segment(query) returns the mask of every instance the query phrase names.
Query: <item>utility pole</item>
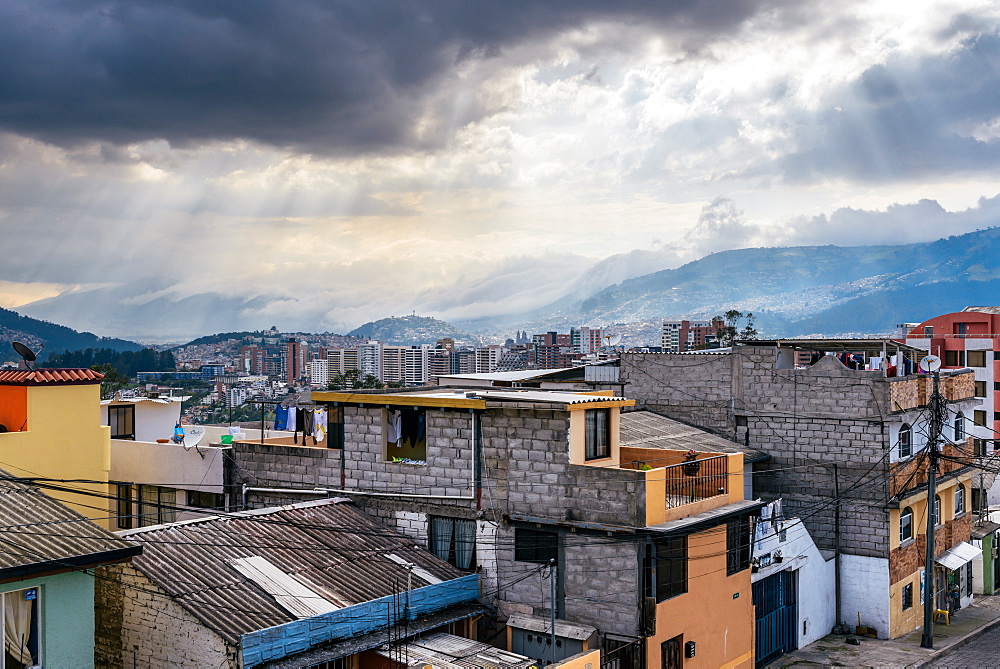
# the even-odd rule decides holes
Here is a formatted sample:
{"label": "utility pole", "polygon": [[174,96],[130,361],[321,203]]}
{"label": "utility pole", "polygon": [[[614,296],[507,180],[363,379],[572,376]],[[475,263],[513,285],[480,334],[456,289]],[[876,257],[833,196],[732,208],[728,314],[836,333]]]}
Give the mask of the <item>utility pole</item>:
{"label": "utility pole", "polygon": [[553,663],[556,661],[556,596],[556,559],[550,559],[550,580],[551,626],[551,659]]}
{"label": "utility pole", "polygon": [[[936,474],[939,458],[938,446],[942,425],[941,398],[939,392],[939,372],[940,360],[935,358],[937,366],[932,363],[928,366],[933,368],[933,392],[930,399],[930,407],[931,419],[929,428],[928,451],[928,490],[926,506],[926,549],[924,573],[924,620],[921,647],[933,649],[934,605],[935,590],[934,583],[934,538],[936,507]],[[923,365],[927,358],[921,361]]]}
{"label": "utility pole", "polygon": [[841,612],[842,591],[841,584],[841,506],[839,476],[838,464],[833,464],[834,477],[835,499],[835,527],[834,531],[835,537],[835,611],[836,616],[835,623],[835,628],[844,628]]}

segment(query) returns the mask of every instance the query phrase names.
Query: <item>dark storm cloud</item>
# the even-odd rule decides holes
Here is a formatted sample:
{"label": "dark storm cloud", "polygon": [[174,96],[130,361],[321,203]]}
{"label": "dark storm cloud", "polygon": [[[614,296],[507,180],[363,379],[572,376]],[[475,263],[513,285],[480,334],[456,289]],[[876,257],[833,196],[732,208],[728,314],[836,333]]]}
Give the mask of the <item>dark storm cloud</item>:
{"label": "dark storm cloud", "polygon": [[969,135],[970,130],[1000,117],[1000,35],[994,32],[969,39],[957,52],[907,61],[895,59],[871,68],[834,101],[835,107],[821,113],[813,124],[818,130],[809,148],[782,160],[782,171],[792,181],[808,181],[818,174],[838,174],[861,179],[888,180],[941,173],[990,169],[1000,166],[1000,141],[979,141]]}
{"label": "dark storm cloud", "polygon": [[[782,0],[731,0],[717,4],[688,0],[611,3],[601,0],[554,0],[547,2],[480,2],[433,0],[346,2],[255,2],[198,0],[148,3],[1,0],[0,11],[0,128],[64,145],[95,139],[118,143],[161,138],[180,144],[216,139],[245,138],[314,152],[375,151],[414,143],[411,124],[423,110],[424,95],[461,60],[491,58],[510,46],[593,20],[614,19],[692,38],[731,30],[762,7]],[[466,122],[486,113],[472,100],[450,122]]]}

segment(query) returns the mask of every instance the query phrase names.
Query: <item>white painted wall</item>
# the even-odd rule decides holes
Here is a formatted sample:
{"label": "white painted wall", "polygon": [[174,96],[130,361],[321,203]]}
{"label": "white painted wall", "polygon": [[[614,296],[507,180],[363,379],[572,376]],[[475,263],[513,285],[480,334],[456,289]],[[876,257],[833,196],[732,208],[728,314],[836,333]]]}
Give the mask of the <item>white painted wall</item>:
{"label": "white painted wall", "polygon": [[223,493],[223,455],[227,448],[201,446],[187,450],[181,445],[172,443],[164,444],[125,440],[111,440],[111,457],[110,478],[114,480],[214,493]]}
{"label": "white painted wall", "polygon": [[852,628],[858,624],[858,614],[860,613],[861,625],[876,628],[879,638],[885,639],[889,637],[889,564],[888,559],[841,554],[842,613],[845,623]]}
{"label": "white painted wall", "polygon": [[[163,400],[135,399],[137,400],[114,401],[109,404],[118,406],[131,404],[135,406],[135,440],[140,441],[154,442],[158,439],[168,439],[172,437],[174,428],[180,419],[181,405],[180,401]],[[108,425],[108,404],[101,403],[101,421],[103,425]]]}
{"label": "white painted wall", "polygon": [[752,581],[756,582],[771,575],[780,570],[797,570],[798,604],[798,647],[801,648],[829,634],[835,624],[835,581],[834,560],[825,560],[800,519],[794,518],[784,521],[784,542],[779,534],[770,534],[754,545],[754,555],[772,554],[780,548],[783,558],[781,563],[764,567],[757,573],[752,574]]}

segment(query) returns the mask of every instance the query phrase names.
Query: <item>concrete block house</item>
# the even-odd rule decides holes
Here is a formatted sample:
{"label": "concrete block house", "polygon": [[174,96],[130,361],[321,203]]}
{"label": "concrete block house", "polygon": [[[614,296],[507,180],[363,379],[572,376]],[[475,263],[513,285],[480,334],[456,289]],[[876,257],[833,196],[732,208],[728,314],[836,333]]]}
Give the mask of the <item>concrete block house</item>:
{"label": "concrete block house", "polygon": [[[916,373],[916,362],[928,352],[890,340],[780,340],[753,342],[699,354],[622,354],[620,375],[628,394],[641,407],[707,430],[766,453],[771,457],[753,464],[754,492],[766,500],[783,499],[785,515],[799,517],[820,548],[839,563],[838,621],[852,625],[859,623],[877,630],[879,638],[897,637],[919,627],[926,500],[926,444],[931,377]],[[961,590],[963,606],[971,601],[971,469],[957,461],[972,440],[948,427],[942,435],[945,458],[939,471],[937,503],[934,507],[938,591],[944,605],[948,590]],[[957,369],[942,373],[941,389],[952,415],[972,412],[977,403],[972,370]]]}
{"label": "concrete block house", "polygon": [[[268,505],[297,496],[342,495],[464,572],[480,574],[480,601],[493,612],[496,622],[484,629],[484,639],[547,664],[596,649],[620,666],[749,667],[754,663],[749,540],[751,519],[762,504],[744,499],[743,453],[736,447],[725,452],[674,450],[648,445],[622,446],[620,433],[633,401],[606,393],[439,388],[405,391],[313,392],[312,401],[329,407],[329,440],[318,447],[235,441],[229,485],[248,506]],[[556,616],[555,643],[550,635],[552,614]]]}

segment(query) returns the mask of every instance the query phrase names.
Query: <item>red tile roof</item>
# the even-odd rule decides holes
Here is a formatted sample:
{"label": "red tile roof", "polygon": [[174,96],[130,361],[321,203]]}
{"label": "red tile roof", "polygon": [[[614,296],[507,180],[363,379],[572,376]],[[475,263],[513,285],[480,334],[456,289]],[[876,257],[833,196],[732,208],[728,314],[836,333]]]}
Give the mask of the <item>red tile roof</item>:
{"label": "red tile roof", "polygon": [[0,370],[0,385],[70,385],[99,383],[104,377],[101,373],[85,368],[72,369],[68,368],[59,369],[55,368],[52,369],[20,370]]}

